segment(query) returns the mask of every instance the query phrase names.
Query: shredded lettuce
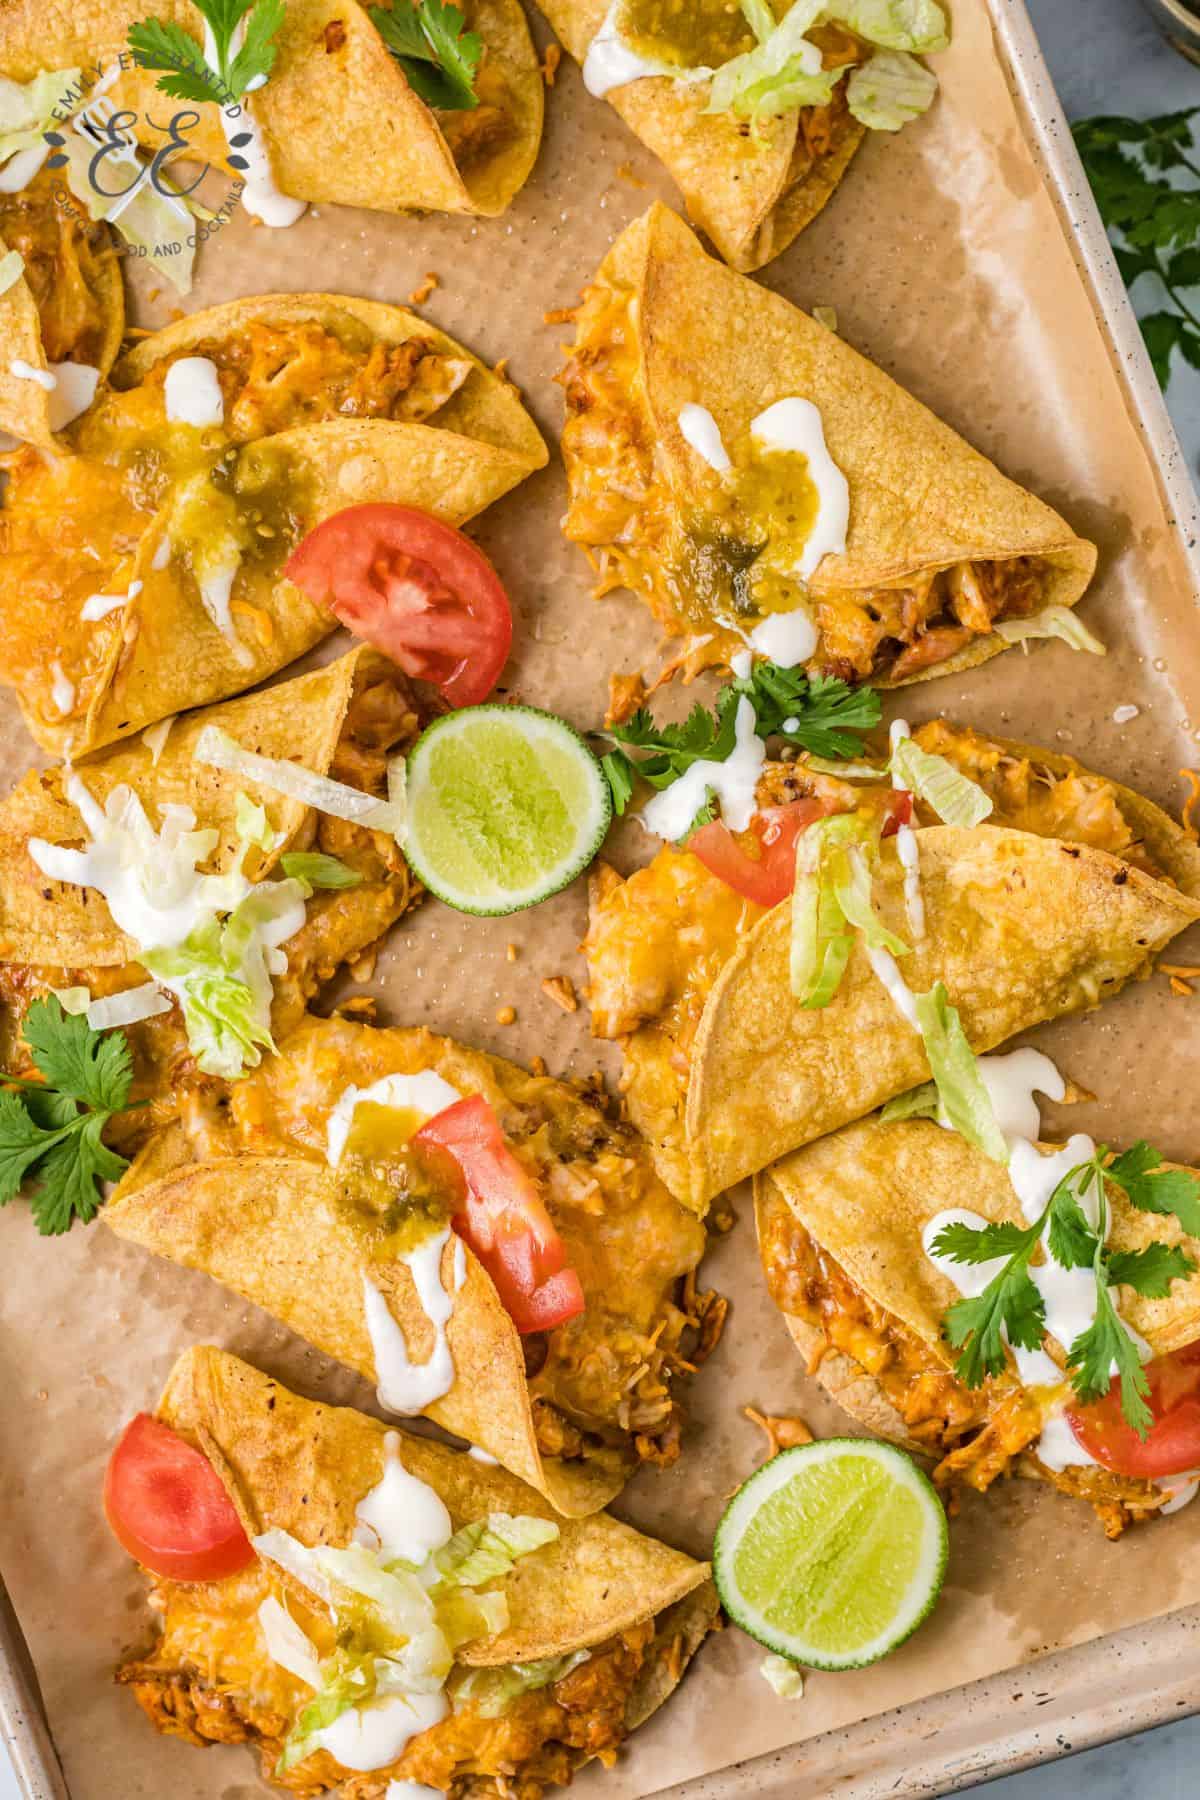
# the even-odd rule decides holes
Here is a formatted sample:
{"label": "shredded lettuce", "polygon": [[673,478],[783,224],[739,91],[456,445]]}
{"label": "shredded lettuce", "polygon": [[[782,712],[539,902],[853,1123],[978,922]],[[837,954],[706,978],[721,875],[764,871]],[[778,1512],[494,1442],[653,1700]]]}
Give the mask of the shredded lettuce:
{"label": "shredded lettuce", "polygon": [[990,1097],[963,1029],[957,1009],[950,1003],[945,985],[939,980],[928,993],[914,995],[918,1024],[946,1123],[976,1148],[998,1163],[1008,1164],[1009,1148],[995,1117]]}
{"label": "shredded lettuce", "polygon": [[946,16],[938,0],[823,0],[822,10],[824,17],[844,24],[858,36],[883,49],[920,54],[932,53],[945,49],[949,42]]}
{"label": "shredded lettuce", "polygon": [[875,914],[871,899],[871,871],[878,844],[878,821],[855,814],[839,814],[815,822],[797,838],[796,881],[793,894],[790,963],[790,989],[807,1009],[820,1009],[829,1004],[841,983],[858,930],[870,948],[888,949],[897,955],[907,953],[909,947],[884,927]]}
{"label": "shredded lettuce", "polygon": [[[87,172],[99,142],[91,137],[78,120],[62,130],[61,154],[67,157],[66,178],[72,194],[93,220],[106,220],[135,251],[183,295],[191,291],[196,238],[195,219],[214,216],[190,197],[159,191],[172,185],[160,169],[156,185],[146,176],[131,196],[123,193],[111,196],[98,193]],[[124,163],[120,181],[134,181],[134,167],[147,168],[132,143],[127,150],[113,153]],[[107,100],[99,99],[97,116],[103,120]]]}
{"label": "shredded lettuce", "polygon": [[7,292],[21,276],[25,267],[23,256],[16,250],[9,250],[0,256],[0,294]]}
{"label": "shredded lettuce", "polygon": [[943,1116],[936,1082],[930,1081],[909,1090],[890,1101],[883,1107],[880,1116],[882,1122],[893,1122],[919,1118],[940,1121]]}
{"label": "shredded lettuce", "polygon": [[456,1707],[472,1702],[481,1717],[492,1718],[503,1715],[514,1701],[526,1694],[556,1683],[591,1657],[588,1649],[523,1663],[472,1669],[457,1683],[454,1694]]}
{"label": "shredded lettuce", "polygon": [[877,50],[867,63],[851,70],[847,85],[847,103],[852,116],[871,130],[896,131],[927,111],[937,91],[937,78],[911,55],[903,51]]}
{"label": "shredded lettuce", "polygon": [[763,38],[765,19],[758,16],[758,8],[744,9],[760,40],[758,47],[731,60],[714,72],[707,113],[731,112],[756,124],[797,108],[827,105],[845,69],[824,70],[820,49],[803,35],[824,11],[824,0],[796,0],[784,18]]}
{"label": "shredded lettuce", "polygon": [[[275,1772],[282,1775],[310,1754],[318,1734],[354,1706],[366,1703],[375,1697],[377,1686],[377,1658],[368,1657],[352,1661],[336,1654],[329,1662],[335,1664],[315,1698],[302,1708],[285,1741]],[[325,1675],[326,1663],[320,1672]]]}
{"label": "shredded lettuce", "polygon": [[0,76],[0,164],[21,151],[36,148],[48,149],[44,142],[44,132],[60,124],[79,94],[81,70],[76,68],[54,71],[43,71],[24,84]]}
{"label": "shredded lettuce", "polygon": [[257,1616],[270,1659],[317,1691],[323,1686],[316,1650],[307,1636],[280,1601],[271,1594],[259,1607]]}
{"label": "shredded lettuce", "polygon": [[926,802],[943,822],[951,826],[975,827],[993,811],[993,802],[979,785],[960,773],[946,758],[922,750],[911,737],[904,737],[895,745],[890,764],[891,772],[906,788]]}
{"label": "shredded lettuce", "polygon": [[880,767],[861,761],[836,761],[809,753],[804,757],[803,767],[814,772],[831,775],[850,780],[885,781],[889,773],[888,767]]}
{"label": "shredded lettuce", "polygon": [[477,1586],[510,1573],[518,1559],[559,1538],[559,1527],[551,1521],[528,1515],[512,1515],[498,1512],[460,1528],[443,1548],[434,1553],[433,1561],[441,1582],[449,1586]]}
{"label": "shredded lettuce", "polygon": [[502,1592],[477,1593],[473,1588],[434,1588],[437,1624],[452,1649],[471,1641],[497,1636],[508,1627],[510,1620],[508,1601]]}
{"label": "shredded lettuce", "polygon": [[238,791],[235,804],[235,825],[238,836],[246,847],[257,847],[269,854],[279,841],[279,835],[270,827],[265,810],[261,803],[254,803],[244,792]]}
{"label": "shredded lettuce", "polygon": [[886,950],[893,955],[909,954],[910,946],[884,926],[874,911],[871,894],[871,869],[863,850],[855,846],[848,846],[835,854],[834,891],[838,905],[847,923],[859,932],[868,948]]}
{"label": "shredded lettuce", "polygon": [[1022,643],[1032,639],[1057,638],[1067,643],[1072,649],[1098,655],[1106,655],[1106,646],[1084,626],[1073,609],[1060,605],[1050,605],[1028,618],[998,621],[993,629],[1010,644]]}
{"label": "shredded lettuce", "polygon": [[307,884],[310,889],[339,890],[354,888],[361,884],[363,875],[335,857],[321,852],[286,852],[280,860],[285,875]]}
{"label": "shredded lettuce", "polygon": [[147,971],[180,1001],[190,1048],[201,1071],[232,1080],[260,1063],[263,1050],[274,1050],[270,1026],[273,975],[286,970],[286,957],[278,947],[304,925],[306,889],[298,880],[267,882],[249,892],[223,923],[214,915],[198,926],[180,945],[142,952],[140,959]]}
{"label": "shredded lettuce", "polygon": [[200,732],[193,754],[196,761],[245,777],[257,786],[289,796],[304,805],[365,828],[386,831],[402,843],[406,824],[402,783],[389,773],[389,797],[384,800],[319,774],[295,762],[268,758],[246,750],[220,727],[209,725]]}

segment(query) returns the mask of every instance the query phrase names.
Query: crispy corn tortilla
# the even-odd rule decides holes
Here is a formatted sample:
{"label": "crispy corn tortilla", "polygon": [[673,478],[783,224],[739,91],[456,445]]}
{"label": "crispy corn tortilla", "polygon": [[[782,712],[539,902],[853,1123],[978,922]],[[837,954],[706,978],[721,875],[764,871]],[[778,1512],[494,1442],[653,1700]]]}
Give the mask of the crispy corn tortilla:
{"label": "crispy corn tortilla", "polygon": [[[519,0],[476,0],[465,7],[468,26],[483,36],[485,55],[478,86],[481,105],[498,104],[504,128],[457,164],[448,136],[472,113],[438,115],[414,92],[359,0],[290,0],[275,40],[277,56],[269,81],[250,101],[280,190],[303,200],[401,212],[420,209],[491,216],[503,212],[529,175],[540,145],[544,106],[543,81]],[[127,48],[128,27],[147,17],[175,23],[201,42],[203,21],[187,0],[9,0],[0,47],[0,72],[23,82],[45,68],[111,66]],[[149,146],[162,143],[165,101],[154,72],[129,69],[107,92],[114,106],[136,110],[138,137]],[[217,107],[200,102],[200,122],[188,134],[189,145],[212,164],[225,163],[228,151]]]}
{"label": "crispy corn tortilla", "polygon": [[[1200,914],[1200,902],[1098,850],[988,825],[967,830],[938,826],[920,832],[920,869],[928,935],[903,962],[903,980],[918,993],[943,980],[974,1050],[983,1052],[1043,1020],[1094,1006],[1150,967],[1154,955]],[[903,1021],[857,944],[840,987],[827,1009],[808,1011],[790,994],[791,906],[785,901],[753,927],[718,976],[698,1030],[684,1111],[660,1122],[652,1140],[657,1166],[678,1197],[699,1208],[731,1184],[930,1077],[920,1036]],[[903,939],[906,932],[902,867],[891,839],[883,847],[875,894],[880,917]]]}
{"label": "crispy corn tortilla", "polygon": [[[63,444],[50,429],[49,393],[38,381],[12,373],[13,361],[22,361],[36,370],[48,370],[49,364],[37,302],[24,272],[0,296],[0,431],[49,450],[61,451]],[[87,225],[86,230],[106,232],[111,247],[99,257],[92,273],[92,299],[104,322],[101,343],[95,364],[102,378],[108,374],[119,352],[125,324],[124,290],[120,266],[108,226]],[[55,203],[49,192],[39,185],[37,204],[53,207]],[[0,232],[0,257],[10,247]],[[55,219],[58,232],[70,231],[70,225]],[[79,281],[84,279],[82,268],[71,272]],[[60,279],[67,280],[66,272],[60,270]]]}
{"label": "crispy corn tortilla", "polygon": [[[233,1114],[251,1125],[231,1153],[203,1155],[180,1123],[150,1141],[102,1214],[116,1234],[221,1281],[366,1378],[379,1380],[362,1300],[365,1276],[382,1292],[417,1362],[433,1352],[433,1332],[407,1266],[392,1251],[380,1252],[356,1225],[341,1181],[325,1160],[325,1121],[346,1086],[368,1087],[384,1075],[433,1068],[462,1094],[482,1093],[504,1126],[523,1105],[552,1120],[567,1183],[591,1184],[599,1204],[577,1212],[559,1195],[556,1217],[584,1289],[594,1339],[558,1334],[572,1367],[586,1365],[589,1342],[602,1356],[617,1338],[650,1338],[680,1277],[696,1266],[704,1247],[703,1231],[660,1185],[637,1138],[607,1126],[592,1105],[568,1086],[419,1030],[375,1030],[341,1021],[310,1020],[281,1045],[279,1057],[232,1093]],[[523,1344],[488,1274],[468,1249],[466,1283],[454,1291],[455,1246],[450,1240],[442,1253],[441,1280],[455,1300],[447,1334],[456,1375],[451,1389],[425,1412],[445,1428],[485,1449],[570,1517],[594,1512],[619,1492],[639,1462],[630,1436],[575,1457],[542,1454],[535,1427],[533,1377],[527,1378]],[[579,1139],[569,1155],[566,1132],[579,1121]],[[629,1208],[622,1227],[618,1198]]]}
{"label": "crispy corn tortilla", "polygon": [[[248,506],[257,492],[288,513],[290,540],[268,532],[262,556],[243,558],[231,594],[236,643],[214,623],[182,550],[162,560],[175,484],[124,560],[117,540],[114,565],[98,567],[73,551],[64,563],[63,588],[51,596],[34,584],[14,583],[0,671],[15,687],[29,730],[44,749],[80,758],[169,714],[241,691],[286,666],[336,628],[332,615],[283,578],[280,565],[288,544],[337,511],[363,502],[386,501],[415,506],[459,527],[546,462],[547,451],[514,390],[459,346],[403,309],[322,294],[237,301],[196,315],[142,341],[114,372],[117,390],[145,392],[147,407],[161,409],[161,365],[203,346],[237,347],[242,332],[269,319],[285,327],[313,323],[358,355],[418,337],[454,364],[461,383],[426,423],[374,418],[335,418],[296,424],[240,446],[236,474]],[[107,416],[100,407],[87,425],[88,455],[33,469],[10,503],[10,533],[23,544],[64,512],[85,531],[94,504],[102,546],[106,542],[108,485],[126,480],[101,467]],[[135,582],[142,586],[126,604],[91,622],[82,618],[82,600],[91,589],[126,593]],[[55,669],[71,684],[70,708],[64,714]]]}
{"label": "crispy corn tortilla", "polygon": [[[446,1505],[456,1529],[494,1510],[556,1519],[561,1537],[518,1563],[504,1584],[511,1617],[504,1633],[458,1651],[459,1660],[479,1666],[542,1659],[593,1646],[693,1595],[710,1622],[716,1611],[708,1568],[602,1513],[584,1520],[557,1519],[546,1499],[502,1469],[491,1469],[431,1439],[399,1433],[401,1462],[410,1473],[432,1486]],[[217,1470],[250,1536],[272,1528],[289,1532],[307,1545],[348,1543],[355,1527],[355,1507],[383,1477],[388,1426],[349,1408],[335,1408],[301,1398],[231,1354],[204,1345],[182,1353],[172,1370],[156,1415],[203,1451]]]}
{"label": "crispy corn tortilla", "polygon": [[[955,1356],[941,1336],[941,1320],[960,1293],[923,1252],[922,1231],[939,1212],[964,1205],[990,1222],[1026,1223],[1005,1169],[975,1149],[958,1134],[925,1120],[885,1122],[871,1117],[827,1136],[781,1160],[755,1179],[755,1199],[760,1238],[772,1209],[786,1206],[812,1238],[874,1303],[890,1312],[950,1370]],[[1122,1287],[1119,1298],[1124,1319],[1147,1339],[1156,1355],[1180,1348],[1200,1336],[1200,1272],[1174,1282],[1166,1299],[1152,1299]],[[817,1378],[848,1411],[879,1433],[906,1442],[903,1424],[873,1378],[849,1358],[834,1352],[820,1362]],[[1131,1207],[1120,1189],[1110,1185],[1111,1245],[1120,1250],[1138,1250],[1155,1239],[1182,1247],[1200,1268],[1200,1244],[1186,1235],[1175,1216],[1142,1214]],[[803,1355],[825,1342],[821,1334],[804,1320],[788,1317],[788,1326]]]}
{"label": "crispy corn tortilla", "polygon": [[[820,211],[834,191],[865,135],[865,128],[848,114],[840,117],[830,149],[797,176],[793,171],[800,136],[798,111],[764,122],[752,133],[731,113],[707,115],[708,86],[690,88],[669,78],[649,76],[612,90],[606,97],[626,125],[657,156],[681,190],[689,214],[733,268],[749,273],[781,253]],[[581,65],[609,9],[609,0],[539,0],[539,5],[565,47]]]}
{"label": "crispy corn tortilla", "polygon": [[[654,470],[679,510],[694,506],[703,514],[716,477],[679,430],[679,410],[689,402],[709,409],[727,446],[768,406],[790,396],[806,398],[818,407],[828,450],[850,485],[850,516],[845,555],[826,554],[807,584],[814,605],[878,588],[897,588],[932,572],[974,561],[1000,564],[1033,557],[1045,566],[1041,604],[1075,605],[1091,580],[1097,553],[1049,507],[1008,478],[868,359],[788,301],[706,256],[694,235],[669,208],[656,204],[620,236],[602,263],[597,284],[627,296],[636,356],[633,391],[623,396],[635,419],[634,436],[656,445]],[[908,679],[922,680],[972,667],[1010,646],[994,631],[977,635],[961,650]],[[586,482],[590,436],[574,440],[569,426],[564,448],[573,490]]]}

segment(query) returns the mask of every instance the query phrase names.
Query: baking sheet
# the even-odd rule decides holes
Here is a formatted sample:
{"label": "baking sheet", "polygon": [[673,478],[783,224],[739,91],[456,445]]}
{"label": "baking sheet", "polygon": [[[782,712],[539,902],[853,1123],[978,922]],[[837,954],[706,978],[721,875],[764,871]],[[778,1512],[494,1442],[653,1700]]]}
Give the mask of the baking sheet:
{"label": "baking sheet", "polygon": [[[1200,677],[1193,577],[1071,249],[1044,188],[994,46],[986,0],[956,0],[954,47],[938,60],[943,98],[925,123],[866,146],[830,209],[763,278],[801,304],[835,305],[841,331],[1101,546],[1101,569],[1082,616],[1113,646],[1104,664],[1053,645],[1007,655],[957,682],[930,684],[902,703],[913,719],[939,712],[1064,748],[1175,806],[1180,765],[1198,760]],[[249,1800],[260,1789],[245,1751],[196,1752],[157,1737],[110,1680],[112,1661],[144,1632],[143,1584],[108,1536],[98,1509],[101,1472],[113,1436],[129,1413],[151,1402],[178,1348],[198,1339],[225,1343],[310,1393],[370,1405],[365,1387],[205,1280],[149,1259],[96,1228],[44,1244],[18,1205],[0,1216],[0,1464],[5,1472],[0,1558],[39,1667],[48,1709],[75,1800],[144,1795]],[[1086,1508],[1016,1483],[986,1500],[969,1496],[953,1526],[950,1579],[935,1618],[892,1659],[857,1676],[811,1678],[803,1702],[779,1701],[754,1672],[762,1653],[732,1630],[710,1642],[674,1702],[634,1739],[614,1772],[583,1777],[578,1791],[631,1797],[707,1774],[712,1792],[748,1784],[714,1772],[826,1732],[856,1735],[860,1768],[879,1767],[881,1741],[913,1746],[913,1724],[857,1721],[1200,1600],[1200,1506],[1107,1546]],[[504,355],[544,428],[555,432],[562,413],[552,379],[565,329],[541,324],[544,309],[570,303],[617,231],[670,186],[606,107],[588,101],[567,64],[550,99],[547,138],[534,180],[501,221],[398,220],[322,207],[288,233],[268,236],[239,217],[205,248],[189,308],[241,293],[310,288],[314,269],[336,269],[343,291],[400,300],[432,269],[442,280],[425,311],[492,361]],[[612,1050],[587,1039],[585,1011],[565,1016],[539,990],[542,976],[567,972],[582,986],[580,889],[508,922],[473,921],[429,904],[391,940],[372,984],[388,1020],[431,1023],[513,1056],[544,1055],[553,1072],[616,1071]],[[742,1219],[708,1265],[734,1302],[728,1339],[694,1388],[694,1422],[676,1470],[637,1478],[616,1510],[702,1555],[727,1493],[756,1463],[761,1440],[738,1409],[801,1412],[818,1431],[843,1428],[840,1416],[807,1379],[760,1284],[747,1205],[734,1200]],[[620,598],[593,606],[583,560],[556,532],[566,495],[555,465],[490,511],[476,531],[516,598],[519,636],[508,691],[592,726],[601,718],[609,669],[638,667],[655,641],[642,609]],[[1070,1122],[1119,1143],[1145,1134],[1175,1158],[1200,1160],[1200,1126],[1190,1105],[1200,1044],[1200,1003],[1170,998],[1160,977],[1091,1016],[1039,1031],[1035,1040],[1100,1097]],[[836,1735],[754,1766],[754,1782],[829,1768]],[[0,716],[5,775],[15,778],[33,757],[11,707]],[[921,1709],[948,1727],[970,1705],[954,1696]],[[169,293],[138,308],[145,323],[165,315]],[[948,1743],[946,1764],[927,1778],[944,1787],[956,1781]],[[1200,961],[1200,947],[1180,939],[1172,959]],[[1120,728],[1110,714],[1131,701],[1140,715]],[[514,1027],[495,1022],[506,1003],[518,1010]]]}

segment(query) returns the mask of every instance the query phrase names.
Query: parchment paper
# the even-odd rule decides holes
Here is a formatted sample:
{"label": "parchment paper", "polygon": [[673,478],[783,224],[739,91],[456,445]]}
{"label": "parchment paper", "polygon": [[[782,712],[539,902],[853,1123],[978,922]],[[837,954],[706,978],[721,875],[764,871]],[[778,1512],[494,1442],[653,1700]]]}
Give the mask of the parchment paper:
{"label": "parchment paper", "polygon": [[[938,713],[1061,747],[1177,808],[1180,765],[1199,760],[1200,671],[1194,595],[1152,472],[993,53],[985,0],[955,0],[953,48],[937,60],[943,94],[926,122],[868,142],[829,208],[763,279],[802,304],[835,305],[841,332],[1102,547],[1100,574],[1081,614],[1112,648],[1103,663],[1052,644],[1012,653],[955,682],[925,685],[899,703],[914,720]],[[102,1523],[99,1484],[112,1439],[131,1412],[153,1403],[176,1351],[198,1339],[229,1346],[313,1395],[372,1406],[366,1387],[209,1282],[146,1256],[95,1227],[41,1242],[17,1203],[0,1217],[0,1562],[38,1663],[55,1734],[76,1800],[252,1800],[261,1790],[248,1752],[160,1740],[110,1677],[121,1647],[145,1638],[144,1585]],[[1200,1505],[1107,1545],[1088,1507],[1019,1481],[965,1501],[953,1525],[949,1580],[934,1618],[895,1656],[859,1675],[811,1677],[802,1702],[778,1700],[756,1673],[762,1652],[732,1629],[710,1641],[673,1702],[628,1747],[614,1772],[582,1777],[580,1793],[637,1796],[1200,1599]],[[430,269],[442,278],[427,315],[492,361],[504,356],[545,430],[556,435],[562,412],[552,378],[568,328],[543,325],[543,310],[572,303],[612,239],[653,197],[676,198],[655,165],[565,61],[549,99],[547,136],[535,176],[507,217],[491,222],[398,219],[321,207],[290,231],[272,235],[237,218],[202,253],[189,309],[240,294],[318,287],[402,301]],[[539,991],[543,976],[568,972],[581,988],[585,897],[581,886],[513,920],[473,921],[430,903],[393,935],[372,983],[385,1021],[430,1024],[519,1059],[542,1053],[554,1073],[616,1072],[615,1054],[589,1040],[586,1008],[567,1016]],[[800,1413],[822,1434],[847,1425],[806,1376],[761,1285],[747,1201],[735,1196],[740,1223],[714,1250],[707,1273],[734,1301],[726,1341],[692,1388],[692,1425],[676,1469],[638,1477],[615,1510],[702,1556],[726,1496],[760,1459],[763,1441],[740,1407]],[[557,463],[491,510],[475,528],[517,604],[517,646],[506,690],[592,727],[601,721],[609,670],[642,665],[656,642],[646,614],[628,598],[592,603],[585,561],[557,532],[566,497]],[[1069,1121],[1118,1145],[1146,1135],[1174,1159],[1200,1161],[1200,999],[1173,998],[1159,976],[1089,1016],[1039,1031],[1034,1040],[1099,1097]],[[34,758],[12,706],[0,715],[4,775],[14,779]],[[172,295],[150,302],[140,280],[139,320],[160,322]],[[645,853],[645,839],[626,829],[615,852],[625,862]],[[1172,960],[1200,961],[1195,939],[1173,946]],[[1121,728],[1110,715],[1123,702],[1141,709]],[[503,1005],[516,1006],[515,1026],[495,1022]]]}

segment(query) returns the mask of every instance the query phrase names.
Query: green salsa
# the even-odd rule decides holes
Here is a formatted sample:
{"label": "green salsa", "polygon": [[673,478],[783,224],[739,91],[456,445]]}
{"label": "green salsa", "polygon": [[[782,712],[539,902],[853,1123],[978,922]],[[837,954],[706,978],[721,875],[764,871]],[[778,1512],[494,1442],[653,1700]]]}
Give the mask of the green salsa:
{"label": "green salsa", "polygon": [[619,21],[620,35],[630,48],[647,58],[683,68],[704,67],[717,68],[738,55],[754,49],[757,43],[737,0],[624,0]]}

